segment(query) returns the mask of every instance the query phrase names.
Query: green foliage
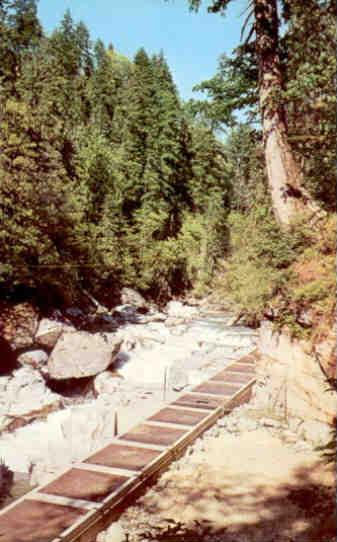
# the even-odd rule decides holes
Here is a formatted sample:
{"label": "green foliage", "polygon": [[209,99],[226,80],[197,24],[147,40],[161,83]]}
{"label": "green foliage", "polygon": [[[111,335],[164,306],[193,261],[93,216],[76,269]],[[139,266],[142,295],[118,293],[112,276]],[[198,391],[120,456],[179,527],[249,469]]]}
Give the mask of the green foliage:
{"label": "green foliage", "polygon": [[309,309],[319,315],[326,314],[333,318],[335,303],[336,278],[335,269],[335,255],[325,253],[320,242],[316,239],[314,246],[310,249],[304,250],[298,259],[296,267],[297,274],[295,278],[289,286],[293,300],[297,307],[304,309]]}
{"label": "green foliage", "polygon": [[[256,324],[264,315],[268,307],[274,315],[275,325],[280,328],[286,326],[293,336],[307,338],[324,333],[331,326],[334,319],[336,282],[334,249],[332,238],[336,239],[335,226],[335,217],[328,218],[314,231],[304,222],[297,224],[295,230],[285,233],[280,231],[273,218],[268,207],[259,206],[245,214],[233,210],[229,217],[229,225],[231,237],[231,253],[215,283],[215,287],[218,293],[229,299],[234,309],[240,310],[248,322]],[[303,326],[301,315],[309,310],[311,324]]]}
{"label": "green foliage", "polygon": [[218,280],[218,287],[224,296],[229,296],[234,306],[247,315],[248,321],[257,322],[262,315],[270,300],[284,290],[290,275],[288,268],[295,258],[296,254],[296,245],[292,236],[281,231],[276,223],[268,206],[259,206],[246,215],[234,210],[229,217],[229,223],[231,238],[231,254],[225,265],[225,269]]}
{"label": "green foliage", "polygon": [[245,113],[248,119],[255,120],[257,116],[258,92],[258,76],[257,61],[254,47],[250,44],[246,44],[237,48],[233,59],[224,55],[220,58],[217,73],[210,80],[204,81],[194,87],[194,90],[203,92],[207,95],[208,101],[200,101],[191,100],[191,106],[195,111],[203,114],[211,121],[213,129],[221,129],[228,126],[232,127],[236,124],[238,112]]}
{"label": "green foliage", "polygon": [[[213,12],[222,12],[224,11],[231,0],[210,0],[206,3],[208,11]],[[189,2],[190,8],[193,10],[198,10],[201,4],[202,4],[202,0],[188,0]]]}
{"label": "green foliage", "polygon": [[[265,307],[282,298],[287,300],[290,309],[282,311],[285,320],[294,321],[291,299],[298,307],[313,304],[318,314],[324,303],[332,304],[324,289],[332,287],[330,267],[335,237],[331,220],[314,237],[310,226],[299,224],[286,234],[280,231],[271,215],[263,157],[262,135],[257,124],[239,124],[236,119],[237,110],[249,114],[247,118],[255,121],[258,102],[258,61],[253,41],[244,42],[230,59],[222,56],[217,75],[196,87],[208,95],[209,100],[182,104],[164,55],[150,56],[141,48],[132,62],[99,40],[94,45],[85,24],[74,22],[69,11],[49,38],[44,35],[38,20],[35,0],[0,0],[0,240],[0,284],[3,290],[15,286],[31,287],[40,292],[55,292],[69,302],[84,285],[100,296],[125,284],[136,287],[161,301],[190,287],[200,296],[212,289],[214,275],[220,277],[216,287],[254,322],[262,315]],[[332,209],[332,155],[332,76],[335,66],[332,57],[332,7],[329,2],[310,1],[310,10],[301,2],[287,2],[283,0],[284,37],[281,50],[285,82],[283,99],[286,104],[290,133],[306,139],[292,142],[295,150],[304,161],[307,185],[327,209]],[[318,252],[329,270],[305,283],[298,278],[295,264],[310,266]],[[204,3],[212,11],[224,11],[229,1],[215,0]],[[217,137],[224,127],[230,130],[224,142]],[[201,2],[192,0],[189,5],[196,10]],[[221,261],[225,259],[225,273],[219,273]],[[316,26],[328,37],[321,41]],[[315,254],[304,251],[311,242]],[[309,127],[316,139],[306,137]]]}
{"label": "green foliage", "polygon": [[32,53],[37,45],[42,35],[42,30],[37,17],[37,8],[35,0],[3,0],[0,4],[0,33],[1,37],[0,46],[0,85],[1,93],[8,97],[15,92],[15,85],[21,70],[24,59]]}
{"label": "green foliage", "polygon": [[264,166],[263,149],[261,133],[253,128],[248,124],[238,124],[230,133],[226,141],[224,152],[229,178],[231,179],[230,198],[230,206],[234,210],[246,212],[260,204],[264,206],[271,202],[268,194],[267,181]]}
{"label": "green foliage", "polygon": [[[306,189],[329,211],[334,211],[336,203],[335,192],[336,95],[335,90],[336,59],[335,54],[335,36],[336,4],[330,0],[323,1],[317,0],[284,0],[278,3],[280,24],[282,25],[282,37],[278,45],[283,91],[276,94],[278,106],[284,109],[284,115],[290,143],[303,172]],[[258,56],[254,30],[256,23],[248,14],[239,44],[231,57],[224,56],[220,58],[218,70],[214,77],[197,85],[196,89],[205,93],[208,99],[204,101],[192,101],[190,106],[194,113],[205,115],[216,129],[227,129],[237,122],[236,113],[241,110],[249,121],[256,121],[259,104],[258,73],[261,60]],[[210,12],[223,12],[230,0],[214,0],[204,3]],[[196,10],[202,4],[201,0],[190,0],[189,5]],[[272,0],[270,6],[277,3]],[[254,3],[251,16],[254,12]]]}
{"label": "green foliage", "polygon": [[26,104],[13,100],[7,100],[3,106],[2,115],[0,143],[0,186],[1,260],[5,271],[0,277],[7,285],[13,282],[17,284],[22,282],[30,286],[46,286],[52,275],[49,270],[50,263],[60,268],[52,280],[53,284],[61,284],[62,280],[71,281],[73,273],[70,268],[72,262],[74,237],[83,216],[81,186],[73,183],[69,178],[64,167],[60,150],[51,143],[56,135],[54,126],[41,125],[36,112],[29,111]]}
{"label": "green foliage", "polygon": [[[222,252],[229,191],[221,145],[210,130],[187,118],[163,53],[151,57],[141,48],[132,62],[98,40],[94,45],[84,24],[74,22],[68,10],[50,37],[44,36],[36,16],[36,2],[32,0],[15,0],[0,4],[0,23],[3,39],[0,45],[0,119],[0,184],[1,256],[0,279],[2,288],[20,286],[31,287],[40,292],[53,292],[66,301],[71,300],[83,286],[104,297],[106,290],[117,289],[124,284],[139,288],[159,299],[163,299],[201,281],[208,281]],[[199,223],[192,251],[190,245],[190,224]]]}
{"label": "green foliage", "polygon": [[335,84],[336,66],[335,47],[336,3],[328,1],[309,0],[304,2],[293,1],[284,1],[284,17],[287,30],[283,42],[283,52],[286,82],[284,96],[287,103],[289,134],[292,145],[303,165],[307,187],[323,204],[329,210],[335,210],[335,150],[336,128],[336,101]]}
{"label": "green foliage", "polygon": [[327,280],[322,279],[318,279],[314,281],[307,284],[302,285],[294,291],[294,301],[306,305],[310,303],[314,303],[325,299],[327,295],[327,289],[330,285]]}

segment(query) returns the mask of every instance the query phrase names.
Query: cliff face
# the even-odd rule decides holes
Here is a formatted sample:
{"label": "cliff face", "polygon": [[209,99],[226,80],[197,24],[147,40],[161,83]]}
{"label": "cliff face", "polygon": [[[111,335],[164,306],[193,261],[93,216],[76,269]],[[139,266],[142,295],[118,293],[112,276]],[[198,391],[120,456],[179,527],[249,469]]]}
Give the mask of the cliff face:
{"label": "cliff face", "polygon": [[335,340],[333,332],[316,345],[302,340],[292,339],[286,330],[276,331],[270,322],[263,321],[260,329],[259,346],[261,356],[258,362],[258,381],[266,385],[263,393],[261,388],[260,398],[264,398],[265,406],[278,411],[284,416],[297,419],[299,424],[305,422],[309,431],[319,433],[323,425],[333,425],[336,418],[336,393],[331,385],[329,385],[327,377],[332,379],[336,378]]}

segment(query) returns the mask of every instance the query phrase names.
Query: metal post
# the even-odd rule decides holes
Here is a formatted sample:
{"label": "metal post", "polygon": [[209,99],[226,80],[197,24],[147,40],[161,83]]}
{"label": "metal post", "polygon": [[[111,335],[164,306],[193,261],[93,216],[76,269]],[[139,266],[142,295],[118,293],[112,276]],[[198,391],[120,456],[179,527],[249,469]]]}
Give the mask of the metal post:
{"label": "metal post", "polygon": [[164,372],[163,389],[163,400],[165,403],[166,399],[166,395],[167,381],[167,372],[168,368],[166,367],[165,366]]}
{"label": "metal post", "polygon": [[114,436],[117,436],[118,434],[118,413],[116,410],[114,413]]}

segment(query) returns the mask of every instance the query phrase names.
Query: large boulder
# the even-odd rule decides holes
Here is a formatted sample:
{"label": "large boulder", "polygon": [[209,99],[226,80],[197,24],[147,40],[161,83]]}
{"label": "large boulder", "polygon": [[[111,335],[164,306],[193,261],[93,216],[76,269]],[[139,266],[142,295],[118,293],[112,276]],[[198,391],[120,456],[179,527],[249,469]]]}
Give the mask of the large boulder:
{"label": "large boulder", "polygon": [[60,407],[61,403],[61,397],[48,389],[43,378],[40,373],[31,367],[26,366],[14,371],[13,376],[8,377],[0,377],[0,417],[7,417],[4,425],[9,426],[17,421],[19,425],[23,425],[32,419],[37,418]]}
{"label": "large boulder", "polygon": [[147,309],[148,305],[146,301],[142,295],[138,292],[130,288],[122,288],[121,293],[121,298],[122,304],[127,305],[131,305],[139,309]]}
{"label": "large boulder", "polygon": [[98,333],[92,334],[82,331],[80,332],[66,332],[62,334],[52,352],[48,362],[48,371],[51,378],[59,380],[94,376],[108,368],[114,360],[120,349],[123,340],[120,336],[110,333]]}
{"label": "large boulder", "polygon": [[29,303],[21,303],[14,305],[5,305],[1,306],[0,323],[0,331],[1,335],[9,344],[13,350],[18,350],[30,347],[33,345],[34,337],[38,324],[38,313],[34,306]]}
{"label": "large boulder", "polygon": [[70,331],[74,329],[70,326],[56,320],[52,320],[47,318],[43,318],[40,322],[37,330],[35,336],[34,341],[36,345],[49,349],[53,349],[55,345],[60,336],[63,331]]}
{"label": "large boulder", "polygon": [[34,350],[28,351],[23,353],[18,356],[17,360],[20,365],[25,366],[30,366],[34,368],[40,368],[47,364],[48,359],[48,355],[45,351],[41,350]]}

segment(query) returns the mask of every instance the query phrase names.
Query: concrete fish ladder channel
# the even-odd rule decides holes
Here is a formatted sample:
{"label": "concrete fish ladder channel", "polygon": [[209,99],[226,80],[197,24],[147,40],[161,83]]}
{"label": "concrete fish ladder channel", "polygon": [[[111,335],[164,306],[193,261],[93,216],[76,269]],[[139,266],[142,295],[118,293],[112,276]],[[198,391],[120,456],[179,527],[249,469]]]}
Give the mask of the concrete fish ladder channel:
{"label": "concrete fish ladder channel", "polygon": [[74,464],[46,485],[38,487],[0,512],[0,542],[94,542],[96,535],[118,517],[123,503],[131,498],[136,491],[146,486],[175,459],[179,457],[190,444],[221,417],[237,406],[249,400],[255,379],[255,363],[258,353],[254,351],[227,366],[220,372],[208,380],[185,393],[139,425],[112,440],[110,444],[79,463]]}

